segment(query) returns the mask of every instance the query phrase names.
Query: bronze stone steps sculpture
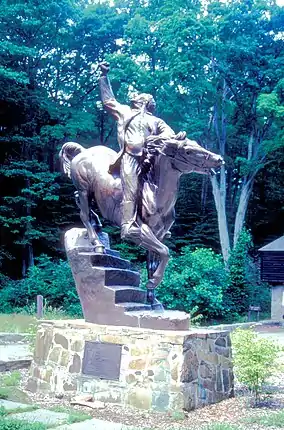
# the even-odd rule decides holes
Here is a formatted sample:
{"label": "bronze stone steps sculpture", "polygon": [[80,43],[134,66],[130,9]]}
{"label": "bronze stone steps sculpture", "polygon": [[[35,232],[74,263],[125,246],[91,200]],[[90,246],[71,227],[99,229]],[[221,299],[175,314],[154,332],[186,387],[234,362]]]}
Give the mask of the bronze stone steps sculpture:
{"label": "bronze stone steps sculpture", "polygon": [[120,258],[119,253],[106,247],[106,254],[96,254],[86,238],[86,229],[72,228],[65,233],[65,247],[82,307],[84,317],[86,322],[105,325],[115,325],[157,329],[186,330],[189,326],[189,315],[176,311],[164,311],[160,303],[156,302],[154,306],[146,303],[146,290],[140,288],[140,273],[133,270],[129,261]]}

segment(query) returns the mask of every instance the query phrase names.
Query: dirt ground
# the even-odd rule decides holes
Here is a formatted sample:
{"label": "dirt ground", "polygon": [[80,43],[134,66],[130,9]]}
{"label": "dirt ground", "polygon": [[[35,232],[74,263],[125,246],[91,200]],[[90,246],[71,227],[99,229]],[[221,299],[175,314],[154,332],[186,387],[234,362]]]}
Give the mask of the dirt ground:
{"label": "dirt ground", "polygon": [[[91,408],[79,406],[72,406],[75,410],[87,413],[96,418],[109,421],[118,422],[126,425],[137,426],[143,429],[181,430],[188,429],[192,430],[203,429],[207,425],[215,423],[223,423],[235,425],[235,428],[254,430],[259,429],[273,430],[273,427],[262,426],[253,424],[245,425],[242,421],[249,417],[265,415],[274,411],[284,410],[284,375],[281,374],[281,378],[277,378],[277,386],[274,383],[266,388],[272,394],[266,395],[265,399],[259,407],[251,407],[249,397],[247,393],[239,387],[236,388],[235,397],[213,405],[189,412],[180,412],[158,413],[124,407],[112,404],[106,404],[105,408],[93,410]],[[31,402],[46,408],[59,407],[66,407],[70,408],[70,398],[66,397],[58,398],[53,395],[48,395],[40,393],[33,394],[24,390],[28,376],[28,370],[21,370],[22,378],[19,388],[25,392],[29,397]]]}

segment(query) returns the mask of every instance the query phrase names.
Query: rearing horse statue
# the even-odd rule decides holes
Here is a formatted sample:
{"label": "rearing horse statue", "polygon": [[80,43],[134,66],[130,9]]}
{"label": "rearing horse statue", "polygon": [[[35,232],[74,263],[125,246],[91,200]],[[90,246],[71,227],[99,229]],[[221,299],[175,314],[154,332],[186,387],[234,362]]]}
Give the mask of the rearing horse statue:
{"label": "rearing horse statue", "polygon": [[[222,157],[205,149],[193,141],[186,138],[181,140],[174,138],[169,139],[151,135],[147,140],[147,148],[155,148],[151,157],[151,168],[146,172],[147,180],[141,179],[141,186],[140,205],[137,211],[136,220],[131,229],[131,240],[148,251],[148,274],[149,278],[147,283],[148,301],[153,304],[154,298],[154,290],[162,280],[169,257],[169,249],[163,242],[175,220],[174,208],[177,198],[179,182],[181,175],[193,172],[208,174],[215,168],[220,167],[224,162]],[[64,171],[72,180],[78,192],[78,205],[80,209],[80,217],[87,230],[89,239],[96,252],[103,252],[102,245],[91,223],[90,214],[90,201],[95,200],[103,217],[117,226],[121,226],[121,204],[123,197],[120,175],[110,174],[109,167],[117,158],[117,153],[108,147],[98,146],[86,149],[77,143],[69,142],[63,145],[59,155]]]}

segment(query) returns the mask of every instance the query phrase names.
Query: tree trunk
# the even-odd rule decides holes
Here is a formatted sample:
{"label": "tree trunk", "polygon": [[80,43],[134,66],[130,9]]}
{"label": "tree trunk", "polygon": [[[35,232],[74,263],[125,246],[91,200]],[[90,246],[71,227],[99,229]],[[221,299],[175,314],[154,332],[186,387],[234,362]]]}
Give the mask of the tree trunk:
{"label": "tree trunk", "polygon": [[239,202],[235,219],[234,230],[234,239],[233,243],[235,247],[237,243],[239,238],[239,237],[244,225],[249,199],[252,191],[254,180],[254,176],[244,182],[241,191]]}
{"label": "tree trunk", "polygon": [[[230,246],[230,241],[229,236],[227,219],[226,210],[226,196],[221,187],[218,183],[216,176],[212,176],[211,181],[212,187],[216,210],[217,210],[218,224],[219,234],[222,253],[225,265],[227,265],[230,254],[231,247]],[[224,170],[224,167],[221,168]]]}

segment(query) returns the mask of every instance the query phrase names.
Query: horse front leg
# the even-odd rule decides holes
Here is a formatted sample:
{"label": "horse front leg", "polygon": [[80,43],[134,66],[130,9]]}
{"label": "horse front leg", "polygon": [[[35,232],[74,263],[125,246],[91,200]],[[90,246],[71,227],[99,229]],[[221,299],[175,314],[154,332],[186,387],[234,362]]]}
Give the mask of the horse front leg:
{"label": "horse front leg", "polygon": [[94,247],[94,251],[97,253],[103,253],[105,252],[105,248],[103,244],[101,243],[97,234],[93,228],[91,223],[90,220],[90,211],[88,193],[87,191],[78,191],[78,195],[76,197],[76,202],[78,206],[80,209],[80,217],[82,222],[86,228],[87,230],[88,237],[90,242]]}
{"label": "horse front leg", "polygon": [[158,240],[150,228],[146,224],[142,224],[141,229],[141,245],[149,251],[153,251],[158,257],[160,261],[156,269],[150,278],[147,284],[147,288],[152,289],[156,288],[160,283],[162,281],[163,277],[169,258],[169,251],[168,247]]}
{"label": "horse front leg", "polygon": [[154,304],[155,298],[155,288],[159,285],[163,278],[164,274],[169,258],[169,251],[168,247],[158,240],[148,225],[144,224],[140,226],[133,224],[128,231],[128,239],[136,244],[141,246],[148,251],[155,254],[159,260],[159,264],[155,270],[154,273],[148,272],[150,276],[148,281],[146,285],[147,291],[147,299],[149,303]]}
{"label": "horse front leg", "polygon": [[157,254],[155,252],[151,251],[147,251],[147,269],[148,279],[152,278],[152,277],[158,266],[159,262],[159,258]]}

